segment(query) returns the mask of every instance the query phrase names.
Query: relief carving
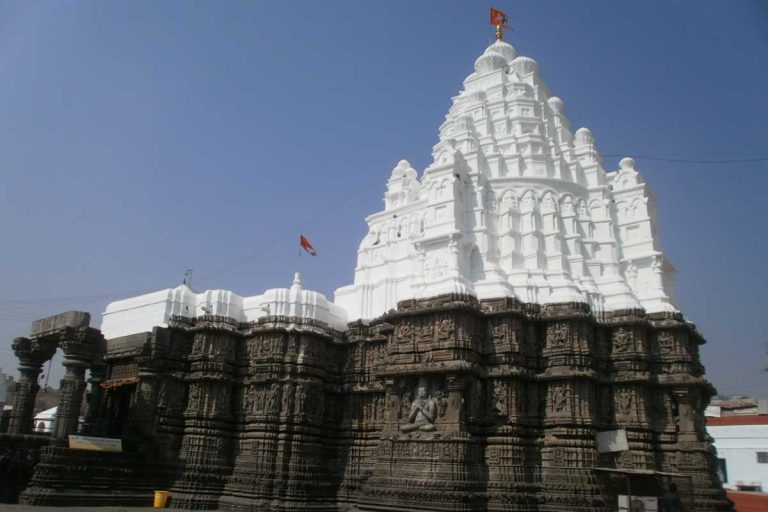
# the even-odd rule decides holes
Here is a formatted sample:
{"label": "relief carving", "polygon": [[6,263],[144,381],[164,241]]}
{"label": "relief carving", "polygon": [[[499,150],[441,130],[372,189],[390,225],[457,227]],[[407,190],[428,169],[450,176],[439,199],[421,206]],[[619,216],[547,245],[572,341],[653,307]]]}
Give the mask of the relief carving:
{"label": "relief carving", "polygon": [[495,344],[501,344],[509,341],[509,332],[507,324],[500,324],[492,327],[492,339]]}
{"label": "relief carving", "polygon": [[445,340],[450,339],[454,335],[455,329],[455,325],[453,319],[445,318],[438,323],[436,327],[437,340]]}
{"label": "relief carving", "polygon": [[632,402],[632,392],[628,389],[625,388],[620,391],[618,397],[618,405],[620,414],[625,416],[629,416],[631,412]]}
{"label": "relief carving", "polygon": [[493,390],[491,394],[491,411],[498,415],[506,416],[509,412],[507,402],[507,387],[505,382],[501,380],[496,380],[492,382]]}
{"label": "relief carving", "polygon": [[410,406],[406,424],[400,426],[400,430],[405,433],[416,430],[425,431],[434,431],[435,427],[434,422],[436,418],[436,412],[437,406],[435,400],[427,395],[428,392],[426,380],[422,378],[419,383],[418,387],[417,396],[413,401]]}
{"label": "relief carving", "polygon": [[668,355],[674,353],[675,349],[676,342],[674,334],[670,332],[666,331],[662,331],[657,334],[657,340],[659,348],[661,354]]}
{"label": "relief carving", "polygon": [[634,350],[634,337],[632,332],[625,328],[619,326],[613,333],[613,352],[617,354],[624,354]]}
{"label": "relief carving", "polygon": [[562,414],[568,412],[569,406],[571,399],[571,390],[562,385],[556,385],[552,393],[550,409],[556,413]]}
{"label": "relief carving", "polygon": [[548,327],[547,334],[547,341],[552,348],[561,348],[567,345],[569,329],[567,324],[555,324]]}

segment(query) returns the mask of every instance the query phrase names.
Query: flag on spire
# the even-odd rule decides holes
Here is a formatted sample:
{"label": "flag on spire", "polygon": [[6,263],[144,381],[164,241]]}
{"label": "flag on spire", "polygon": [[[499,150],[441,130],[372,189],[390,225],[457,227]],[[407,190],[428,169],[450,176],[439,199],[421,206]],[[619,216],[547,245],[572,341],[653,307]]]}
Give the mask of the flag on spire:
{"label": "flag on spire", "polygon": [[300,235],[300,244],[302,248],[306,250],[309,254],[313,256],[317,256],[317,252],[315,250],[312,245],[304,235]]}
{"label": "flag on spire", "polygon": [[507,24],[508,19],[505,13],[492,7],[490,9],[490,24],[497,26],[497,27],[510,28]]}

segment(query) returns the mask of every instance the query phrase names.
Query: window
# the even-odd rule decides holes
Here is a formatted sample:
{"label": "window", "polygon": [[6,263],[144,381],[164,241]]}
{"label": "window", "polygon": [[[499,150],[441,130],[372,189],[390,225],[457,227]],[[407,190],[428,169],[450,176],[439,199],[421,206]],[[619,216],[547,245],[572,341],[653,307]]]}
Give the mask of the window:
{"label": "window", "polygon": [[760,463],[768,463],[768,452],[756,452],[757,454],[757,462]]}
{"label": "window", "polygon": [[717,465],[716,472],[722,484],[723,483],[727,483],[728,481],[727,466],[725,458],[717,458]]}

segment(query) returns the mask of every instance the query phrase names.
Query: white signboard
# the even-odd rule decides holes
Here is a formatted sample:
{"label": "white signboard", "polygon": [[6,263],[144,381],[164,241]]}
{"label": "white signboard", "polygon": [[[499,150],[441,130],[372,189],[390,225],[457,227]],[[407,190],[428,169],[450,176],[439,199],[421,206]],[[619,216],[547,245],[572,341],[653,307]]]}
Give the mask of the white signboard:
{"label": "white signboard", "polygon": [[105,438],[73,435],[69,435],[69,448],[72,449],[95,451],[118,452],[122,452],[122,442],[120,438]]}
{"label": "white signboard", "polygon": [[618,508],[619,512],[658,512],[658,499],[654,497],[633,496],[619,495],[618,500]]}
{"label": "white signboard", "polygon": [[627,451],[629,448],[625,429],[622,429],[599,432],[596,435],[596,439],[598,452],[603,453]]}

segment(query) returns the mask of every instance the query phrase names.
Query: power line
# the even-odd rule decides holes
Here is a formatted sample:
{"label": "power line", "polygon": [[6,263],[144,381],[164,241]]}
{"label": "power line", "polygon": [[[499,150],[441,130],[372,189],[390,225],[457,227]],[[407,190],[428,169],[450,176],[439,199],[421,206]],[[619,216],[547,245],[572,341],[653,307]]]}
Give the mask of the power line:
{"label": "power line", "polygon": [[[30,311],[71,305],[89,303],[120,297],[128,297],[140,295],[156,291],[156,289],[145,289],[132,291],[76,296],[69,296],[50,298],[16,299],[0,299],[0,319],[11,320],[24,320],[37,318],[36,314]],[[632,158],[677,163],[704,164],[726,164],[768,162],[768,157],[704,159],[678,158],[654,155],[624,153],[626,154],[602,154],[601,157],[622,157],[631,156]],[[293,233],[275,236],[265,243],[263,247],[226,265],[200,276],[199,279],[204,280],[223,274],[241,266],[256,257],[274,249],[276,244],[295,237]],[[333,202],[334,207],[324,209],[322,213],[307,220],[306,224],[311,225],[317,224],[349,202],[350,197],[357,196],[358,190],[374,180],[382,179],[381,173],[373,173],[360,184],[355,184],[354,190],[350,185],[351,194],[343,194],[340,199]]]}
{"label": "power line", "polygon": [[715,164],[747,163],[762,162],[768,161],[768,157],[737,158],[721,159],[695,159],[675,158],[651,155],[638,155],[616,154],[603,154],[602,157],[623,157],[630,156],[633,158],[660,161],[680,163]]}

